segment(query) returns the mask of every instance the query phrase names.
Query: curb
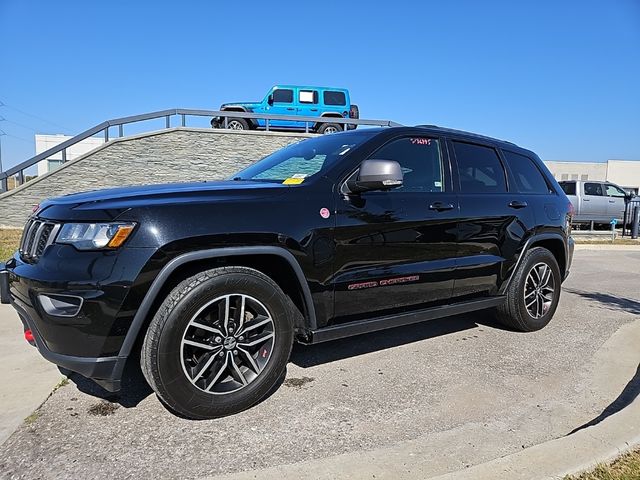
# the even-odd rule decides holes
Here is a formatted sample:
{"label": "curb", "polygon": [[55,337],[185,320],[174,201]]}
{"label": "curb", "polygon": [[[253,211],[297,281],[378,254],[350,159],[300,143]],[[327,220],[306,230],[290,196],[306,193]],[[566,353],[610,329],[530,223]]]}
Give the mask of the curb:
{"label": "curb", "polygon": [[640,444],[640,397],[637,397],[629,406],[594,426],[585,428],[570,435],[533,446],[515,454],[510,455],[459,471],[435,477],[431,480],[490,480],[512,479],[517,480],[538,479],[542,480],[561,479],[567,475],[578,474],[591,469],[602,463],[607,463]]}

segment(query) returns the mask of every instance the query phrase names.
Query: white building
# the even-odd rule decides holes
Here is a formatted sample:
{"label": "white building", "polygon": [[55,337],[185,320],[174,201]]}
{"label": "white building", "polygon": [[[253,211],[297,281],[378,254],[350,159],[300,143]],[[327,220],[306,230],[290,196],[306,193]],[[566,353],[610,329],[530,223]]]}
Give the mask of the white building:
{"label": "white building", "polygon": [[609,160],[603,163],[587,162],[545,161],[546,165],[554,176],[558,181],[567,180],[591,180],[608,181],[616,184],[628,191],[632,191],[636,194],[640,192],[640,160]]}
{"label": "white building", "polygon": [[[90,137],[71,146],[66,149],[66,160],[70,161],[98,147],[104,143],[104,138],[96,137]],[[51,135],[39,134],[35,134],[35,139],[36,155],[48,150],[73,137],[60,134]],[[47,159],[38,163],[38,176],[48,173],[62,164],[62,152],[58,152]]]}

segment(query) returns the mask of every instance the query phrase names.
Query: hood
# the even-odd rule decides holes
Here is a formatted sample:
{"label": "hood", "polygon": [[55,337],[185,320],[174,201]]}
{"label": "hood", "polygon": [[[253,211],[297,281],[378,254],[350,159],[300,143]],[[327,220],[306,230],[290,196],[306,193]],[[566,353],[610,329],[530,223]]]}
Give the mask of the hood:
{"label": "hood", "polygon": [[280,195],[287,191],[287,186],[277,183],[246,181],[208,181],[202,182],[159,184],[123,187],[91,191],[66,195],[48,200],[41,204],[39,214],[47,218],[55,219],[70,210],[77,212],[103,211],[108,210],[113,214],[117,212],[123,212],[132,208],[185,203],[223,202],[243,200],[258,200],[262,198]]}
{"label": "hood", "polygon": [[259,102],[232,102],[228,103],[225,103],[220,106],[221,111],[225,108],[236,106],[245,108],[251,110],[259,107],[262,104]]}

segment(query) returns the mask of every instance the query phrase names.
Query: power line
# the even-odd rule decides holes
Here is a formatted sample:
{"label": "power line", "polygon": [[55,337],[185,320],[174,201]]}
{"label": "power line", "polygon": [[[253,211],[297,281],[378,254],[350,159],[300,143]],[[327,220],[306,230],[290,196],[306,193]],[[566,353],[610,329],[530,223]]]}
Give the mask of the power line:
{"label": "power line", "polygon": [[0,107],[6,107],[24,115],[37,119],[41,121],[57,127],[69,131],[70,129],[66,127],[36,115],[29,113],[14,106],[7,104],[0,100]]}

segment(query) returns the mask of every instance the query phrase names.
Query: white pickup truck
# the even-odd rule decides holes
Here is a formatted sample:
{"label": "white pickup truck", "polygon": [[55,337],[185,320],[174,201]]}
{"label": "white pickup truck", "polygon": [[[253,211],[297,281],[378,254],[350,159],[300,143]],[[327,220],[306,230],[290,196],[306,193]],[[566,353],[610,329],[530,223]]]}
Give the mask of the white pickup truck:
{"label": "white pickup truck", "polygon": [[621,187],[610,182],[602,181],[589,181],[571,180],[569,181],[560,181],[559,184],[573,205],[575,212],[573,219],[574,223],[580,223],[609,224],[612,219],[616,219],[619,224],[622,224],[624,215],[625,202],[632,197],[624,191]]}

